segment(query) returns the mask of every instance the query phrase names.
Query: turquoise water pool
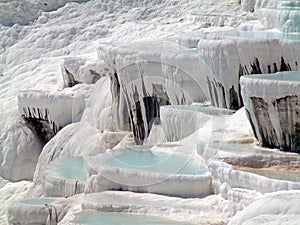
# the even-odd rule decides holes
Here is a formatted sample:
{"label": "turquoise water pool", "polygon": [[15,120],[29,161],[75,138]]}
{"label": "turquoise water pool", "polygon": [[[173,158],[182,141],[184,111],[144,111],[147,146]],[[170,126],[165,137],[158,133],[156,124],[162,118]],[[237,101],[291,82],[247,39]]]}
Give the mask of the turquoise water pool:
{"label": "turquoise water pool", "polygon": [[281,1],[279,5],[278,4],[277,8],[283,10],[281,9],[286,10],[299,10],[300,8],[300,1],[295,1],[296,0],[292,1]]}
{"label": "turquoise water pool", "polygon": [[280,6],[276,8],[276,10],[280,10],[291,11],[299,11],[300,9],[300,7],[298,6]]}
{"label": "turquoise water pool", "polygon": [[261,31],[229,31],[231,32],[227,32],[219,33],[219,34],[227,36],[240,37],[240,38],[257,39],[279,39],[296,40],[300,40],[300,34],[292,33],[271,32]]}
{"label": "turquoise water pool", "polygon": [[246,76],[249,78],[258,79],[273,80],[290,81],[300,81],[300,72],[298,71],[291,71],[289,72],[280,72],[273,74],[266,74],[250,75]]}
{"label": "turquoise water pool", "polygon": [[252,173],[266,177],[273,179],[281,180],[285,180],[295,182],[300,182],[300,171],[299,169],[295,170],[291,169],[291,170],[275,168],[248,168],[250,167],[246,168],[246,167],[244,168],[239,168],[239,170]]}
{"label": "turquoise water pool", "polygon": [[72,223],[78,224],[93,225],[148,225],[187,225],[190,223],[182,223],[159,217],[150,216],[144,215],[129,214],[109,212],[86,211],[82,211],[84,212],[77,213]]}
{"label": "turquoise water pool", "polygon": [[[258,154],[269,155],[273,155],[277,153],[273,150],[272,149],[268,150],[267,148],[263,148],[249,144],[245,144],[227,143],[201,143],[201,142],[197,144],[198,153],[201,155],[204,154],[205,150],[210,151],[209,148],[211,148],[217,151],[218,150],[227,152],[238,153],[236,154],[245,153]],[[280,154],[279,151],[278,154]]]}
{"label": "turquoise water pool", "polygon": [[112,158],[107,160],[107,164],[114,166],[118,166],[121,164],[125,166],[140,167],[147,167],[161,162],[167,159],[168,155],[164,153],[154,153],[151,151],[151,147],[145,147],[133,147],[126,149],[126,148],[112,153]]}
{"label": "turquoise water pool", "polygon": [[183,174],[188,175],[200,175],[208,172],[206,167],[202,166],[196,162],[191,160],[186,157],[180,155],[162,152],[155,152],[151,151],[150,147],[142,146],[140,147],[135,147],[120,149],[113,152],[106,159],[103,163],[104,163],[104,167],[108,166],[113,167],[118,167],[130,169],[161,173]]}
{"label": "turquoise water pool", "polygon": [[54,175],[60,178],[64,178],[74,180],[82,181],[86,181],[87,177],[86,162],[84,158],[82,157],[75,157],[73,158],[66,158],[57,160],[50,164],[49,169]]}
{"label": "turquoise water pool", "polygon": [[191,49],[195,48],[196,50],[199,40],[207,38],[207,33],[195,32],[194,33],[190,33],[184,34],[178,37],[177,41],[179,46],[181,46],[185,48]]}
{"label": "turquoise water pool", "polygon": [[55,201],[55,199],[49,198],[36,198],[32,199],[28,199],[20,201],[20,203],[30,205],[34,205],[36,206],[41,205],[50,204]]}
{"label": "turquoise water pool", "polygon": [[214,145],[217,146],[220,150],[227,151],[228,151],[240,153],[247,153],[264,154],[274,154],[275,152],[271,150],[266,150],[268,149],[257,147],[259,146],[255,146],[248,144],[235,144],[226,143],[219,145]]}

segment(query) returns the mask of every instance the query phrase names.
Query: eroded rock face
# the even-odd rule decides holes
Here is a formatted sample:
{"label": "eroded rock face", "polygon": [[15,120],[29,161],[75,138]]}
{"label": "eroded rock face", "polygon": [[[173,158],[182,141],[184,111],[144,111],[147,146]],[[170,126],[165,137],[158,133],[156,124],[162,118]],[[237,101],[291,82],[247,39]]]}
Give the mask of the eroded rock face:
{"label": "eroded rock face", "polygon": [[28,117],[23,116],[23,120],[25,121],[25,125],[32,130],[32,131],[39,139],[43,144],[46,144],[50,139],[54,137],[55,133],[54,132],[49,126],[48,122],[46,120],[34,118]]}
{"label": "eroded rock face", "polygon": [[[257,76],[241,78],[242,93],[248,117],[251,123],[255,135],[262,146],[277,148],[284,150],[296,152],[300,152],[300,120],[299,116],[300,110],[299,82],[285,80],[281,81],[279,74],[271,75],[274,79],[264,79],[264,75],[261,77]],[[281,73],[282,77],[285,76],[289,77],[289,74],[296,76],[298,76],[299,72],[292,72],[292,73]]]}
{"label": "eroded rock face", "polygon": [[68,57],[70,58],[65,58],[61,63],[61,72],[63,80],[61,86],[64,87],[71,87],[79,83],[93,84],[97,82],[102,76],[105,72],[104,66],[104,62],[98,61],[98,62],[91,59],[87,59],[76,57]]}
{"label": "eroded rock face", "polygon": [[[287,96],[274,100],[270,106],[263,98],[250,97],[254,108],[254,114],[258,123],[258,131],[261,135],[261,142],[263,146],[269,147],[273,147],[285,149],[291,149],[298,152],[300,149],[300,139],[299,133],[300,129],[299,106],[299,97],[295,95],[291,96]],[[280,130],[278,134],[275,131],[279,129],[273,125],[268,111],[270,107],[275,113],[279,122]],[[280,141],[276,138],[273,137],[280,137]]]}
{"label": "eroded rock face", "polygon": [[46,144],[61,128],[70,123],[79,120],[84,109],[85,105],[85,102],[82,95],[77,96],[74,94],[66,94],[58,92],[27,91],[23,91],[18,93],[18,105],[19,111],[25,121],[27,126],[34,131],[43,144]]}
{"label": "eroded rock face", "polygon": [[261,32],[230,32],[216,35],[210,35],[205,39],[200,39],[198,46],[198,53],[201,66],[201,74],[205,75],[208,88],[208,95],[209,99],[214,106],[236,110],[243,106],[243,101],[241,95],[241,90],[239,80],[241,76],[252,74],[273,73],[285,71],[294,71],[299,70],[299,62],[300,58],[298,54],[300,43],[296,37],[282,36],[275,34],[269,34]]}

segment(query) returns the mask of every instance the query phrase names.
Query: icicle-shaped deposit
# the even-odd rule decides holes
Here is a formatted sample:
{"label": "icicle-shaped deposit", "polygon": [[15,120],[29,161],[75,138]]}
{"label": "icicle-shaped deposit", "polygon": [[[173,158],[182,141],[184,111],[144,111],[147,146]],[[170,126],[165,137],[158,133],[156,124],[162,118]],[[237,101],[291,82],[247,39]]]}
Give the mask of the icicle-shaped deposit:
{"label": "icicle-shaped deposit", "polygon": [[55,133],[63,127],[68,124],[79,120],[85,106],[85,102],[82,96],[76,96],[73,94],[68,94],[56,92],[34,91],[25,91],[19,92],[17,96],[19,112],[26,118],[34,118],[40,120],[47,121],[50,127]]}

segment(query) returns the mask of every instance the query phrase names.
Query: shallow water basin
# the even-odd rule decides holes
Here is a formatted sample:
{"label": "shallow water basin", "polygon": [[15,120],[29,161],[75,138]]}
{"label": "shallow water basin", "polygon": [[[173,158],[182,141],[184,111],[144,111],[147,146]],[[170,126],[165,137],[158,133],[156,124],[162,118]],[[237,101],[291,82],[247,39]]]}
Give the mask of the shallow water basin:
{"label": "shallow water basin", "polygon": [[284,168],[274,167],[261,168],[241,167],[235,167],[235,169],[243,171],[252,173],[266,177],[273,179],[281,180],[285,180],[295,182],[300,182],[300,170],[298,169],[296,170]]}
{"label": "shallow water basin", "polygon": [[248,75],[247,78],[254,79],[268,80],[285,81],[296,81],[296,82],[300,81],[300,72],[298,71],[290,71],[288,72],[282,72],[271,74],[264,74],[252,75]]}
{"label": "shallow water basin", "polygon": [[197,144],[198,154],[202,155],[210,151],[211,152],[217,153],[218,151],[225,152],[241,154],[253,154],[268,155],[272,155],[277,153],[280,154],[279,152],[275,152],[278,150],[264,148],[250,144],[246,144],[226,143],[201,143],[201,142]]}
{"label": "shallow water basin", "polygon": [[30,205],[39,206],[47,204],[50,204],[56,200],[57,199],[51,198],[36,198],[32,199],[28,199],[20,201],[21,205],[22,204]]}
{"label": "shallow water basin", "polygon": [[162,173],[168,173],[186,175],[200,175],[204,174],[208,172],[206,168],[199,164],[187,158],[180,155],[163,152],[157,152],[151,151],[151,147],[144,146],[140,147],[134,147],[122,149],[113,152],[104,158],[104,159],[101,163],[105,166],[126,168],[127,169],[139,170],[151,172]]}
{"label": "shallow water basin", "polygon": [[74,157],[72,158],[67,158],[55,160],[53,163],[51,163],[49,167],[50,173],[57,177],[62,178],[81,181],[86,181],[87,177],[86,162],[84,158],[82,157]]}
{"label": "shallow water basin", "polygon": [[220,35],[236,37],[242,38],[253,39],[279,39],[296,40],[300,40],[300,34],[292,33],[271,32],[266,31],[229,31],[231,32],[226,32],[220,33]]}
{"label": "shallow water basin", "polygon": [[188,157],[182,154],[169,152],[165,149],[165,152],[156,150],[152,150],[150,146],[133,146],[133,147],[114,150],[110,152],[93,157],[87,159],[89,165],[98,175],[97,187],[99,187],[99,191],[112,190],[117,190],[152,193],[183,197],[195,197],[212,193],[211,184],[211,175],[207,168],[207,166],[199,156],[194,156]]}

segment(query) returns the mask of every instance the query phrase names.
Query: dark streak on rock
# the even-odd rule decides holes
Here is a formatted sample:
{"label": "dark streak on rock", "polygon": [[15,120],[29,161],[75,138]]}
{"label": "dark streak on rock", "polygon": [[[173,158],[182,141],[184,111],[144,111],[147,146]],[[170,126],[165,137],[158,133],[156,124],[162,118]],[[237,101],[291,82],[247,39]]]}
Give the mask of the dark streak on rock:
{"label": "dark streak on rock", "polygon": [[277,65],[276,63],[273,63],[274,71],[274,73],[277,73],[278,72]]}
{"label": "dark streak on rock", "polygon": [[207,77],[207,82],[209,93],[210,100],[212,105],[215,105],[215,100],[213,96],[212,89],[211,81],[210,80],[208,76]]}
{"label": "dark streak on rock", "polygon": [[64,68],[66,73],[68,77],[68,87],[72,87],[79,83],[79,82],[75,80],[74,76],[65,66]]}
{"label": "dark streak on rock", "polygon": [[101,78],[101,74],[94,70],[90,69],[90,73],[94,76],[93,77],[92,83],[94,84]]}
{"label": "dark streak on rock", "polygon": [[291,70],[290,66],[286,64],[283,57],[281,57],[280,68],[281,73],[283,71],[290,71]]}
{"label": "dark streak on rock", "polygon": [[267,71],[268,74],[272,73],[271,68],[271,66],[270,65],[266,66],[268,67],[268,73]]}
{"label": "dark streak on rock", "polygon": [[[123,94],[122,96],[121,93],[120,89],[121,89],[120,83],[118,78],[118,74],[115,72],[110,75],[111,84],[110,87],[112,95],[113,102],[115,103],[116,111],[118,112],[122,111],[123,119],[125,121],[121,121],[125,124],[127,124],[131,119],[129,118],[133,118],[129,115],[128,105],[125,104],[121,106],[121,99],[123,100],[124,98],[128,100],[129,99],[127,95],[126,87],[124,86],[121,87],[125,90],[122,92]],[[123,107],[121,110],[120,107]]]}
{"label": "dark streak on rock", "polygon": [[221,107],[223,108],[227,108],[226,103],[226,98],[225,89],[221,82],[218,82],[219,86],[219,87],[221,90],[223,99],[222,102],[222,106]]}
{"label": "dark streak on rock", "polygon": [[215,106],[219,107],[219,102],[217,89],[216,85],[216,81],[214,80],[215,81],[211,82],[213,89],[214,96],[215,102]]}
{"label": "dark streak on rock", "polygon": [[230,109],[236,110],[240,108],[240,103],[238,97],[238,93],[234,90],[234,86],[233,85],[230,89]]}
{"label": "dark streak on rock", "polygon": [[245,108],[246,115],[250,123],[251,127],[253,131],[253,133],[256,139],[258,139],[258,138],[254,124],[250,114],[248,110],[246,109]]}
{"label": "dark streak on rock", "polygon": [[254,62],[250,64],[252,69],[251,74],[262,74],[261,67],[260,69],[260,64],[258,58],[257,59],[256,57]]}

